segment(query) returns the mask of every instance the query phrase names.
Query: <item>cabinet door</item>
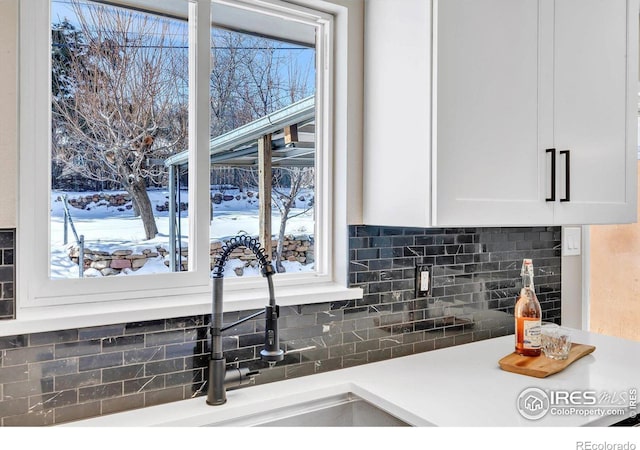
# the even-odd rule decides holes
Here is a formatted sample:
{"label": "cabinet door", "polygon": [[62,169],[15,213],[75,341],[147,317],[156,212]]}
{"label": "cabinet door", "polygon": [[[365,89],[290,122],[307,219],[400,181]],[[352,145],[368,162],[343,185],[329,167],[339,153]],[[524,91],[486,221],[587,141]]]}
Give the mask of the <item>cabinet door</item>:
{"label": "cabinet door", "polygon": [[[628,14],[628,8],[636,2],[623,0],[556,0],[554,24],[554,143],[558,150],[570,150],[559,158],[557,180],[559,198],[566,198],[565,186],[569,185],[569,201],[556,203],[555,220],[557,224],[584,223],[619,223],[636,221],[636,167],[637,39],[638,5]],[[565,179],[567,153],[570,157],[569,182]]]}
{"label": "cabinet door", "polygon": [[553,222],[553,203],[544,202],[551,184],[544,144],[539,141],[539,107],[542,79],[538,45],[545,36],[539,36],[539,0],[442,0],[435,2],[435,63],[434,98],[435,102],[433,148],[437,175],[436,190],[434,194],[435,222],[439,225],[494,225],[547,224]]}
{"label": "cabinet door", "polygon": [[431,226],[429,194],[431,180],[430,135],[431,109],[430,105],[431,73],[431,13],[430,2],[423,0],[368,0],[365,4],[365,76],[363,188],[364,206],[363,210],[365,223],[379,225],[412,226]]}

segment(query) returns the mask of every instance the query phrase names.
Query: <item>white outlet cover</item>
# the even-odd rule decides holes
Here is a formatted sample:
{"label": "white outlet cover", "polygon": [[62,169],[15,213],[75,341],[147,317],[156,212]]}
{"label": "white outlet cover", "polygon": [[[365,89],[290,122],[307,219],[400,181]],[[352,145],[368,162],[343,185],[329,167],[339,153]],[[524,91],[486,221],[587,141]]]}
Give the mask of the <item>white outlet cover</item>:
{"label": "white outlet cover", "polygon": [[563,256],[577,256],[581,254],[581,227],[564,227],[564,234],[562,244]]}
{"label": "white outlet cover", "polygon": [[429,272],[427,271],[423,271],[421,272],[420,283],[420,290],[425,292],[429,290]]}

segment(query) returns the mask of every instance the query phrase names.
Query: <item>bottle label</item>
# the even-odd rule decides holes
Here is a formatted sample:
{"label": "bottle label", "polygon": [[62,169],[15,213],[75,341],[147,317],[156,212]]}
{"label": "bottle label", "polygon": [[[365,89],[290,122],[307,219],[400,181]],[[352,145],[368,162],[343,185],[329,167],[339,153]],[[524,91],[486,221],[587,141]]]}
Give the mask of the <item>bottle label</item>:
{"label": "bottle label", "polygon": [[541,320],[537,318],[521,317],[516,319],[517,338],[522,342],[522,348],[527,349],[539,349],[541,346]]}

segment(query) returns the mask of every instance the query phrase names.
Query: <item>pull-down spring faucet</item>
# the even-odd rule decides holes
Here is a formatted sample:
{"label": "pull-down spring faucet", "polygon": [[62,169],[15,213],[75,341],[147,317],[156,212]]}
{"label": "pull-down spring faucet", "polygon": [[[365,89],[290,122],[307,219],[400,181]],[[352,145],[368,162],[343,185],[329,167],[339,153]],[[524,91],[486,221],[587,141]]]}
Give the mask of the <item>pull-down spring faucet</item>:
{"label": "pull-down spring faucet", "polygon": [[[222,348],[222,332],[244,322],[262,314],[266,314],[265,340],[264,349],[260,352],[262,360],[268,362],[270,366],[284,359],[284,351],[279,348],[279,342],[277,322],[279,314],[279,308],[276,303],[273,286],[272,277],[275,272],[272,265],[268,261],[258,241],[248,236],[242,235],[232,238],[221,248],[218,259],[212,273],[212,314],[210,330],[211,334],[211,351],[209,361],[209,368],[206,404],[213,405],[220,405],[226,403],[226,388],[248,384],[258,372],[244,368],[227,370]],[[269,304],[262,310],[227,326],[222,325],[223,301],[223,277],[224,267],[232,251],[238,247],[244,247],[252,251],[256,255],[262,273],[267,279],[269,295]]]}

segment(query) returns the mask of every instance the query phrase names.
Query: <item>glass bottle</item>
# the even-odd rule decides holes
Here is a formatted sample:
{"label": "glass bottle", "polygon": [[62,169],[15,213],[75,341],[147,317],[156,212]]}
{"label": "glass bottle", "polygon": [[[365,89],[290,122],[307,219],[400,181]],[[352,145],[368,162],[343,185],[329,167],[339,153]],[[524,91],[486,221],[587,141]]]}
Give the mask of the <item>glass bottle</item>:
{"label": "glass bottle", "polygon": [[541,309],[540,304],[535,293],[533,278],[533,264],[531,259],[524,259],[521,272],[522,280],[522,287],[516,302],[514,314],[515,318],[515,353],[526,356],[539,356],[541,353]]}

